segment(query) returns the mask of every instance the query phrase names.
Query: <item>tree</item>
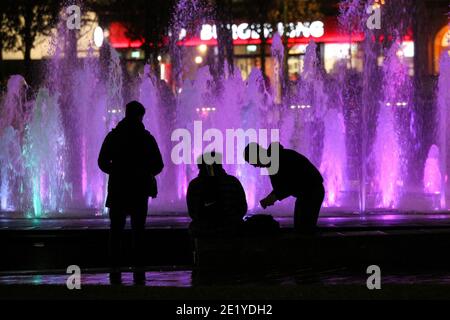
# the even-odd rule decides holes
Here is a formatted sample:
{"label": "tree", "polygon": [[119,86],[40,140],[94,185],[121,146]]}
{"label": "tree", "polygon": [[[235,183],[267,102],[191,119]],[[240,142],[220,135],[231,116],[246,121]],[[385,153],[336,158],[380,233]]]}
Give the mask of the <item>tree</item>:
{"label": "tree", "polygon": [[[277,29],[277,23],[283,23],[284,33],[282,38],[284,46],[284,63],[285,77],[287,77],[288,40],[287,34],[295,28],[295,21],[311,21],[320,18],[322,15],[320,11],[320,3],[316,0],[261,0],[256,3],[250,0],[247,0],[246,10],[242,12],[245,16],[241,17],[249,22],[249,28],[258,34],[261,41],[260,55],[261,63],[261,70],[264,75],[266,74],[266,54],[267,40]],[[270,30],[272,34],[267,35],[265,30]],[[291,25],[292,21],[294,25]]]}
{"label": "tree", "polygon": [[223,75],[223,69],[225,61],[227,62],[230,73],[234,71],[234,67],[233,60],[234,52],[232,32],[231,26],[233,22],[233,2],[230,0],[215,0],[216,8],[216,21],[217,31],[218,53],[218,66],[219,68],[218,73]]}
{"label": "tree", "polygon": [[10,15],[11,10],[15,2],[11,0],[5,0],[0,3],[0,62],[3,58],[2,50],[12,50],[18,41],[18,36],[17,32],[14,28],[14,26],[19,24],[18,17]]}
{"label": "tree", "polygon": [[118,5],[122,7],[121,22],[123,22],[127,30],[127,36],[134,40],[138,40],[142,42],[142,48],[144,52],[145,61],[150,62],[156,73],[160,69],[155,67],[158,65],[158,57],[163,49],[167,44],[167,38],[174,0],[156,0],[152,1],[144,0],[129,1],[125,0],[119,0]]}
{"label": "tree", "polygon": [[53,27],[56,25],[59,16],[60,8],[60,1],[54,0],[16,0],[10,9],[8,14],[19,18],[12,21],[12,28],[17,33],[19,41],[15,42],[14,49],[22,51],[24,55],[25,69],[26,76],[29,76],[30,72],[31,56],[31,51],[34,47],[37,36],[40,35],[49,36]]}
{"label": "tree", "polygon": [[322,14],[320,10],[320,3],[316,0],[273,0],[274,4],[268,15],[269,17],[269,22],[274,26],[280,22],[282,23],[284,32],[282,36],[282,39],[284,47],[284,59],[283,63],[284,77],[284,81],[287,82],[288,78],[288,59],[289,49],[288,45],[289,33],[295,29],[295,25],[296,21],[309,22],[322,18]]}
{"label": "tree", "polygon": [[266,28],[270,28],[269,23],[270,12],[273,7],[273,0],[261,0],[256,3],[250,0],[246,0],[243,7],[241,9],[237,14],[237,19],[241,18],[243,20],[248,21],[250,29],[258,34],[261,42],[260,45],[260,62],[261,66],[260,68],[263,75],[266,76],[266,54],[267,42],[268,38],[264,31]]}
{"label": "tree", "polygon": [[[15,46],[18,41],[18,36],[17,31],[13,27],[19,25],[18,17],[10,14],[11,10],[14,5],[14,1],[10,0],[5,0],[0,2],[0,65],[3,61],[3,50],[14,50]],[[0,81],[2,80],[4,75],[3,72],[4,72],[3,68],[0,68]]]}

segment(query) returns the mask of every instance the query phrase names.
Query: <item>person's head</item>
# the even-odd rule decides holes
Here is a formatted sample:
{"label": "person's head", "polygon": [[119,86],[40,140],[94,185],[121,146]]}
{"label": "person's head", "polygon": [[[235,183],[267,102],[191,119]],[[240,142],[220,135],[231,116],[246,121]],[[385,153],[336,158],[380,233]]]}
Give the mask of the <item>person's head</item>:
{"label": "person's head", "polygon": [[267,149],[254,142],[251,142],[245,147],[244,152],[244,157],[245,161],[255,167],[268,167],[270,163],[263,163],[263,162],[260,156],[263,152],[267,154]]}
{"label": "person's head", "polygon": [[222,166],[222,154],[221,154],[214,151],[210,152],[207,152],[200,156],[197,160],[197,165],[199,169],[199,174],[202,176],[217,176],[223,173],[224,171],[223,167]]}
{"label": "person's head", "polygon": [[130,101],[126,106],[125,114],[125,118],[132,121],[136,121],[142,122],[145,114],[145,109],[143,105],[140,102],[136,101]]}
{"label": "person's head", "polygon": [[[279,151],[283,148],[279,142],[275,142],[271,143],[267,149],[254,142],[251,142],[245,147],[244,152],[244,157],[245,161],[255,167],[262,168],[267,168],[268,175],[277,174],[279,167]],[[267,173],[263,173],[264,176]]]}

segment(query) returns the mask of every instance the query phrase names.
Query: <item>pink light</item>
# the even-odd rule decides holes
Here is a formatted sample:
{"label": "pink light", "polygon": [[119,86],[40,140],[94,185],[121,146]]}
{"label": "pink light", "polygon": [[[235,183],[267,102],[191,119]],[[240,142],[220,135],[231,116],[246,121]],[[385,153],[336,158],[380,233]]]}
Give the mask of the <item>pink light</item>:
{"label": "pink light", "polygon": [[85,137],[83,137],[82,140],[82,146],[81,151],[82,149],[82,156],[81,154],[82,160],[82,193],[84,197],[86,195],[87,185],[86,158],[86,144]]}
{"label": "pink light", "polygon": [[129,39],[126,35],[126,27],[122,24],[118,22],[112,22],[109,27],[109,43],[110,41],[112,47],[117,48],[138,48],[142,46],[143,42],[144,41],[138,40],[133,40]]}
{"label": "pink light", "polygon": [[439,150],[436,145],[432,145],[429,151],[427,159],[425,163],[424,176],[424,190],[426,193],[437,194],[441,193],[441,175],[439,161]]}
{"label": "pink light", "polygon": [[402,218],[397,215],[382,215],[381,218],[381,220],[385,221],[389,221],[401,219]]}

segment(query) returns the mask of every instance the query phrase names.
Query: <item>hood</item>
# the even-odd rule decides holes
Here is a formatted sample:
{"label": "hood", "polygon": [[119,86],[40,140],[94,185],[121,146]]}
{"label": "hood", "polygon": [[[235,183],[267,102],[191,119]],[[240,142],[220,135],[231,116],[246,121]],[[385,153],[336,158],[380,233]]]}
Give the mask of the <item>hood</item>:
{"label": "hood", "polygon": [[284,149],[283,145],[279,142],[272,142],[267,149],[268,151],[268,155],[272,154],[271,153],[272,147],[278,145],[279,151],[283,150]]}
{"label": "hood", "polygon": [[201,165],[198,176],[203,178],[206,177],[208,178],[213,177],[218,177],[226,175],[226,172],[221,165],[213,165],[209,166],[206,165],[202,166]]}
{"label": "hood", "polygon": [[115,128],[115,130],[120,131],[129,131],[134,132],[141,131],[145,131],[145,127],[143,123],[142,122],[132,121],[126,118],[124,118],[119,122]]}

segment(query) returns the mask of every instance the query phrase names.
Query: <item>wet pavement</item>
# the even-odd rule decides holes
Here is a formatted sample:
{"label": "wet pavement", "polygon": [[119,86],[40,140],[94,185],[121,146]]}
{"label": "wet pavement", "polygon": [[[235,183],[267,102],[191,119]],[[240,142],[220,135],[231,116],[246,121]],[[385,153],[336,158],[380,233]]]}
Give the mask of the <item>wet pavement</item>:
{"label": "wet pavement", "polygon": [[[189,269],[179,270],[147,271],[145,287],[173,287],[184,288],[198,285],[243,286],[297,286],[308,285],[331,286],[341,286],[348,285],[365,286],[368,276],[364,270],[353,270],[345,268],[340,268],[316,270],[309,268],[288,271],[277,271],[255,274],[224,274],[216,272],[199,274]],[[387,273],[382,273],[382,285],[450,285],[450,272],[446,271],[423,272],[425,271],[401,272],[392,271]],[[16,274],[0,274],[0,286],[17,285],[36,285],[65,286],[69,275],[61,272],[51,273],[42,272],[23,272]],[[105,270],[97,271],[88,270],[82,273],[81,280],[82,286],[110,286],[109,275]],[[133,286],[132,272],[122,272],[122,286]]]}
{"label": "wet pavement", "polygon": [[[412,297],[422,297],[423,291],[433,297],[438,294],[450,296],[450,261],[446,253],[450,248],[450,215],[442,213],[417,213],[379,212],[362,215],[355,213],[323,213],[318,224],[321,230],[313,239],[298,237],[290,228],[292,224],[292,216],[275,216],[284,229],[278,241],[280,257],[273,269],[264,272],[255,270],[245,273],[223,273],[216,270],[206,271],[192,270],[192,251],[187,230],[190,219],[183,214],[153,215],[148,216],[146,240],[149,249],[146,254],[147,265],[152,267],[146,273],[146,297],[159,297],[162,289],[165,297],[189,297],[193,295],[204,299],[211,295],[237,295],[244,298],[253,297],[255,292],[260,292],[260,297],[304,297],[304,287],[311,287],[309,294],[316,297],[328,296],[329,289],[338,290],[335,296],[345,297],[349,285],[366,294],[367,266],[374,263],[382,266],[382,284],[386,289],[390,286],[403,286],[400,296],[407,296],[410,289],[416,292]],[[43,218],[39,219],[17,218],[11,219],[0,213],[0,234],[2,254],[0,266],[0,291],[7,298],[12,289],[18,298],[26,294],[30,297],[39,296],[40,288],[50,287],[49,297],[58,297],[65,288],[68,276],[63,269],[74,262],[82,267],[81,285],[95,291],[84,291],[85,297],[114,293],[116,299],[124,296],[110,285],[108,270],[104,269],[107,259],[106,250],[109,222],[104,216],[89,218]],[[122,275],[123,288],[135,290],[132,273],[127,269]],[[128,296],[141,298],[141,291]],[[359,291],[352,291],[353,297],[359,298]],[[262,290],[247,290],[246,287],[258,287]],[[202,291],[205,286],[214,291]],[[223,287],[230,289],[230,293],[223,291]],[[95,288],[104,288],[100,292]],[[398,296],[396,291],[391,296]]]}

